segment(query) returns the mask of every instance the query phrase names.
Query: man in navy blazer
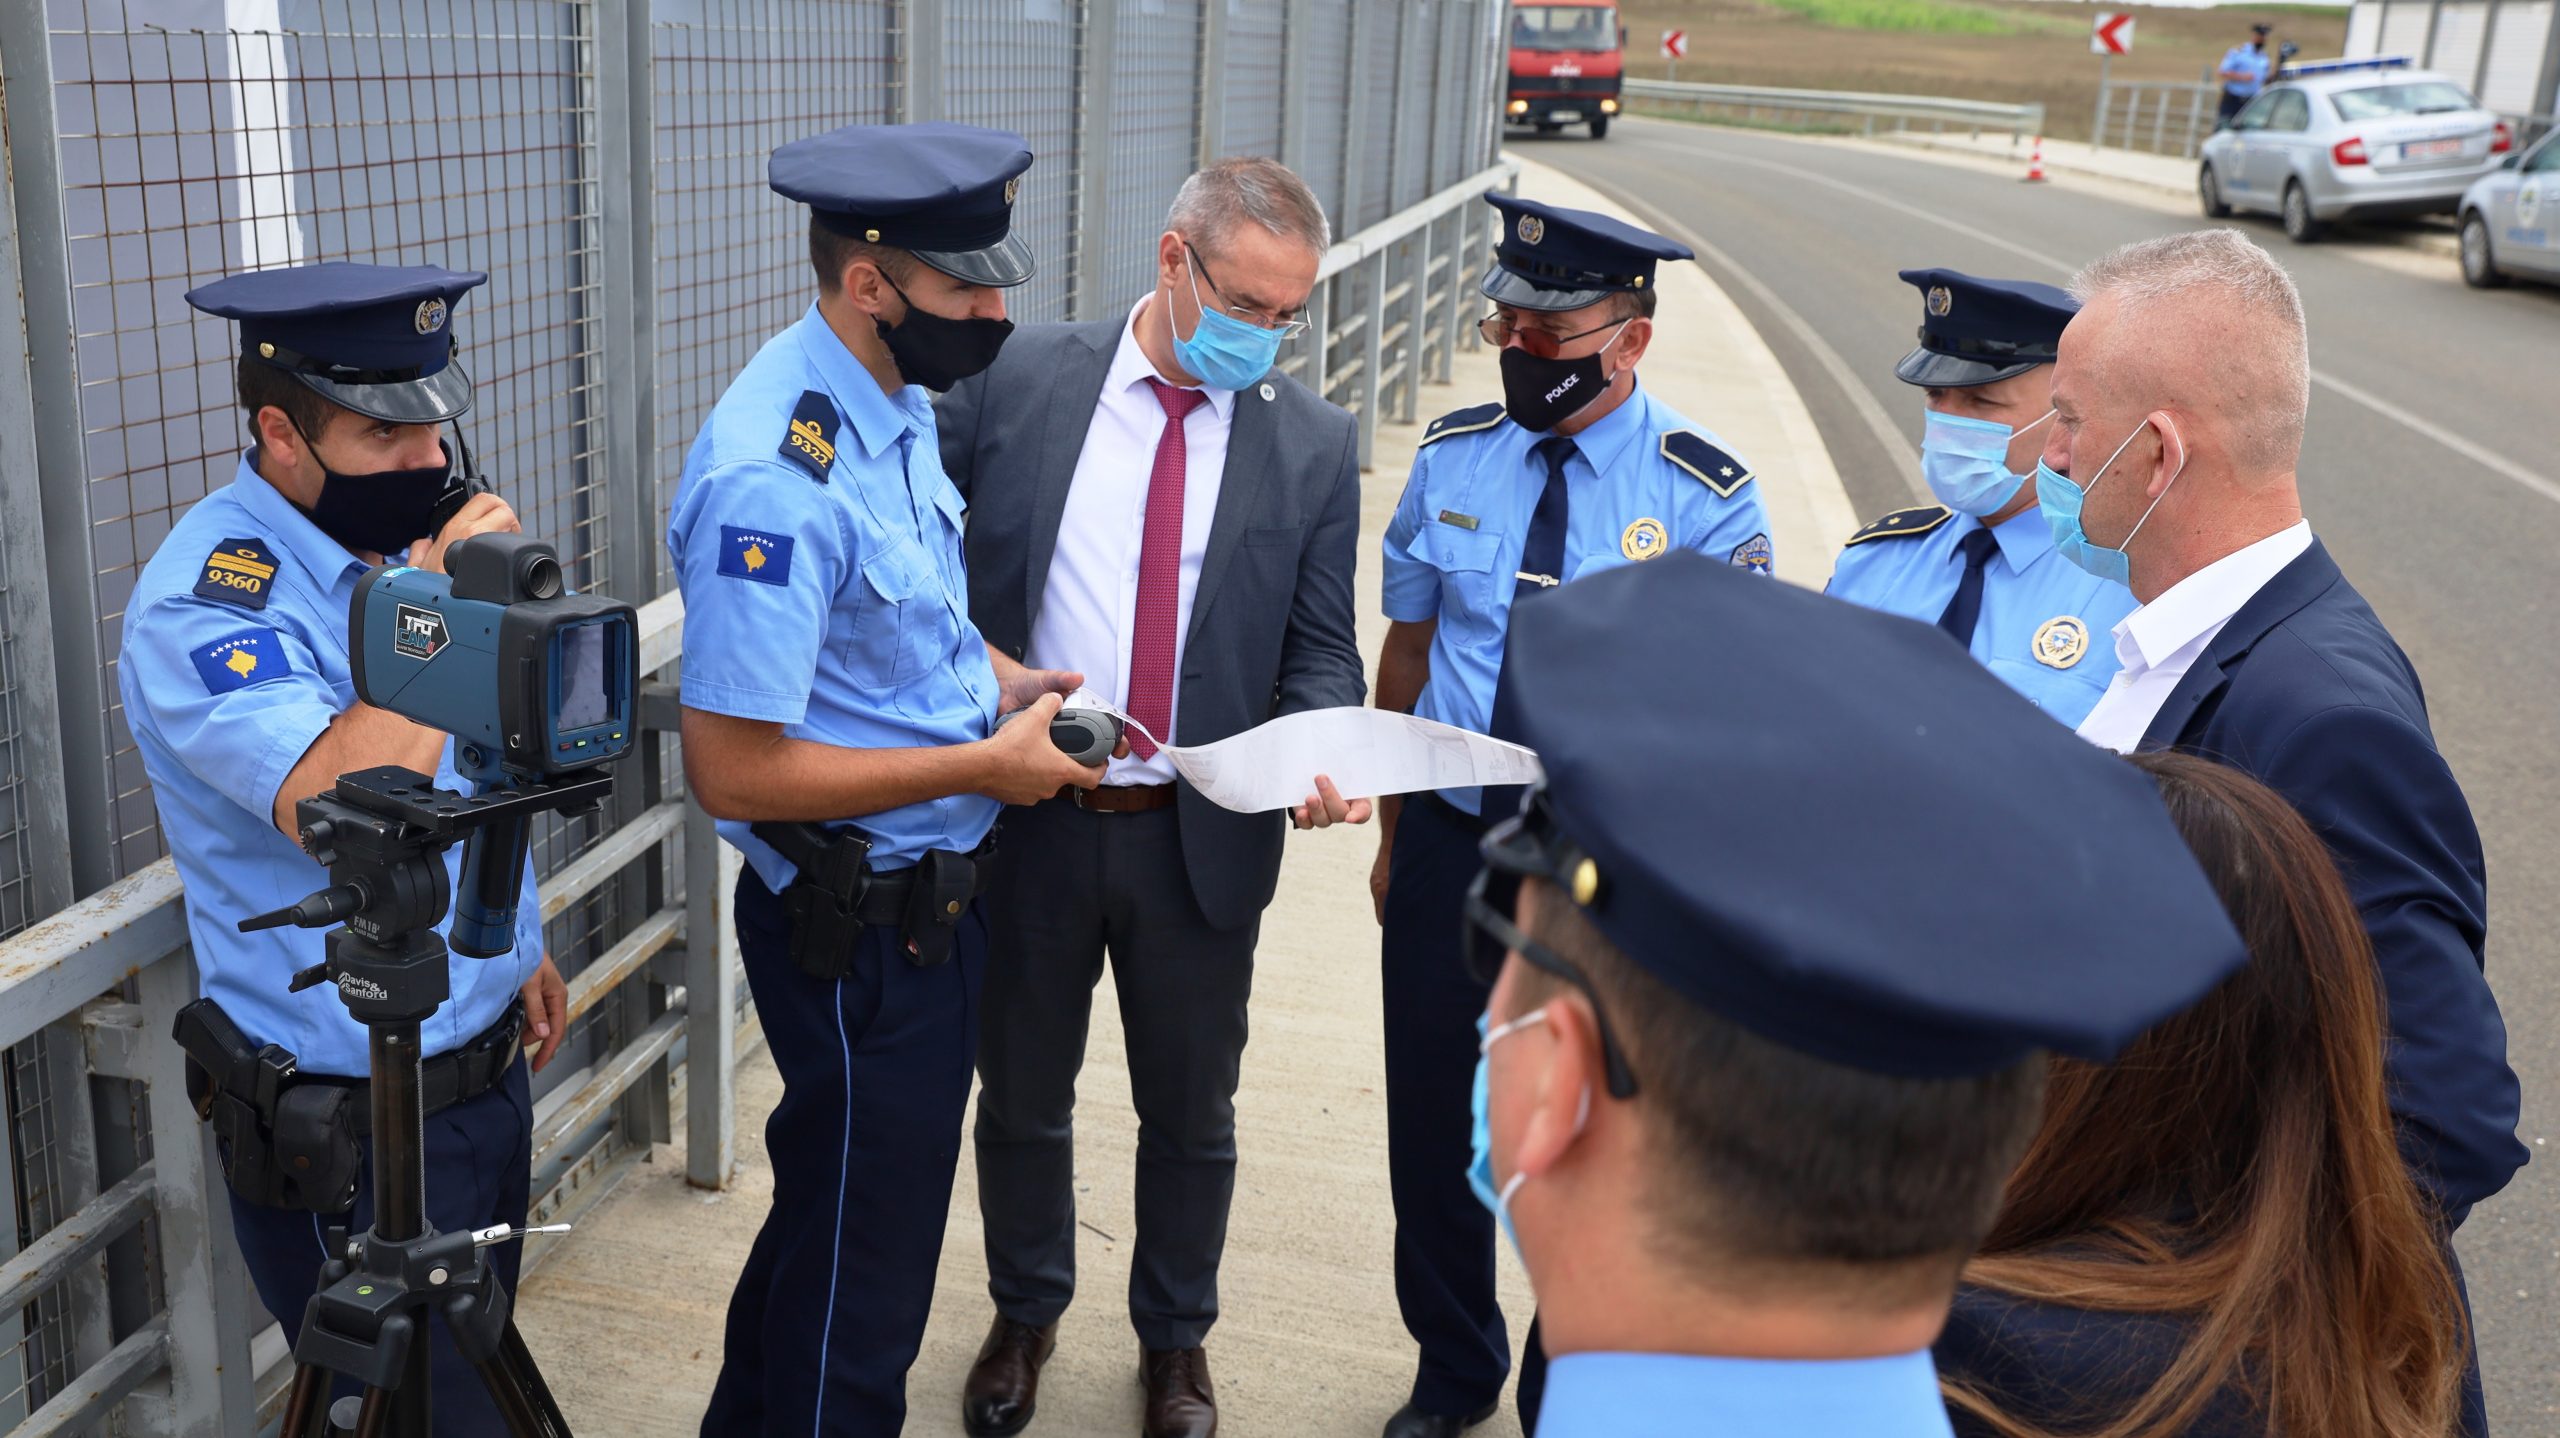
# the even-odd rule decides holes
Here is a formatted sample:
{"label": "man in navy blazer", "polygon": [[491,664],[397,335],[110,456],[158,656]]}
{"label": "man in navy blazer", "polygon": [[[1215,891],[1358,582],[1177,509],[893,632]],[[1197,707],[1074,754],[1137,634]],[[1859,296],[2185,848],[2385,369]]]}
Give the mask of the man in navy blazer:
{"label": "man in navy blazer", "polygon": [[2515,1135],[2521,1101],[2498,1008],[2482,969],[2487,913],[2482,845],[2464,795],[2432,738],[2419,680],[2408,659],[2303,520],[2295,476],[2308,401],[2307,347],[2299,297],[2282,267],[2238,232],[2218,229],[2129,245],[2087,268],[2074,285],[2085,304],[2064,335],[2054,387],[2058,418],[2043,459],[2056,478],[2043,502],[2062,551],[2129,584],[2143,604],[2114,631],[2123,667],[2078,732],[2110,748],[2180,748],[2233,763],[2283,793],[2328,840],[2372,937],[2389,1010],[2392,1102],[2404,1156],[2441,1208],[2448,1231],[2510,1179],[2528,1156]]}

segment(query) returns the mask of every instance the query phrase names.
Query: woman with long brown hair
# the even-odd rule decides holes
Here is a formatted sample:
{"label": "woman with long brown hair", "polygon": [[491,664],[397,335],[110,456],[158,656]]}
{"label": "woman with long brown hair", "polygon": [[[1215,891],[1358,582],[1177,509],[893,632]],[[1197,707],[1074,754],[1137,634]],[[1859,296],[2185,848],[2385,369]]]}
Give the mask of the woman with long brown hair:
{"label": "woman with long brown hair", "polygon": [[2055,1060],[2041,1129],[2010,1182],[1999,1222],[1972,1264],[1936,1353],[1957,1431],[1969,1438],[2444,1438],[2456,1425],[2470,1338],[2440,1229],[2398,1154],[2384,1090],[2382,997],[2369,944],[2342,880],[2321,841],[2281,797],[2237,770],[2187,755],[2139,754],[2250,948],[2251,963],[2198,1006],[2152,1030],[2110,1066]]}

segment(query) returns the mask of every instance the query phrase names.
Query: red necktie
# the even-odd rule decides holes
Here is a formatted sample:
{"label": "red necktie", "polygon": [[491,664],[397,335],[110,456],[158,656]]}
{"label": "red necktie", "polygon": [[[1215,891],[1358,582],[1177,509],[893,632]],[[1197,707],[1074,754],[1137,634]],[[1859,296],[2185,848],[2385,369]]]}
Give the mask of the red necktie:
{"label": "red necktie", "polygon": [[[1154,457],[1147,497],[1128,681],[1128,712],[1151,733],[1170,740],[1183,539],[1183,510],[1188,465],[1184,418],[1207,399],[1202,390],[1173,387],[1149,376],[1146,381],[1167,417]],[[1134,731],[1128,736],[1135,756],[1152,759],[1158,746]]]}

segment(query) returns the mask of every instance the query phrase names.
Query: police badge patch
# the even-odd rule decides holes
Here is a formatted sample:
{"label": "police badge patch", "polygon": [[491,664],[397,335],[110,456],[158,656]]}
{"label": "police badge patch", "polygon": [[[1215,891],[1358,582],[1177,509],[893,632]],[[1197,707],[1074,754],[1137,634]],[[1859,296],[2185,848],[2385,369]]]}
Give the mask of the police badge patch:
{"label": "police badge patch", "polygon": [[2032,656],[2040,663],[2056,669],[2066,669],[2075,665],[2088,649],[2090,636],[2087,624],[2077,616],[2061,615],[2047,620],[2036,630],[2031,643]]}
{"label": "police badge patch", "polygon": [[1767,533],[1756,534],[1733,550],[1729,557],[1730,564],[1761,577],[1773,577],[1773,549]]}

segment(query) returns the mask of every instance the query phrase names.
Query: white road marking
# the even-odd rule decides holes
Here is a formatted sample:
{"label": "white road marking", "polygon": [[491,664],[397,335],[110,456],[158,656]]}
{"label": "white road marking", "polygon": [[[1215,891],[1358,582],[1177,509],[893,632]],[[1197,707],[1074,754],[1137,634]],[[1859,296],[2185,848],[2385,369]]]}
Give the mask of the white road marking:
{"label": "white road marking", "polygon": [[[2389,421],[2394,422],[2545,499],[2560,503],[2560,483],[2445,427],[2314,366],[2311,381]],[[1885,196],[1862,186],[1803,169],[1721,151],[1707,151],[1714,160],[1774,171],[1793,179],[1822,185],[1900,214],[1932,223],[2069,276],[2077,267],[2006,237]],[[1739,269],[1719,250],[1716,256],[1767,302],[1775,303],[1758,281]],[[1823,345],[1816,352],[1836,378],[1848,372],[1836,355]],[[1679,237],[1705,254],[1710,248],[1694,234],[1682,232]],[[1799,326],[1803,321],[1781,307],[1781,317]]]}

